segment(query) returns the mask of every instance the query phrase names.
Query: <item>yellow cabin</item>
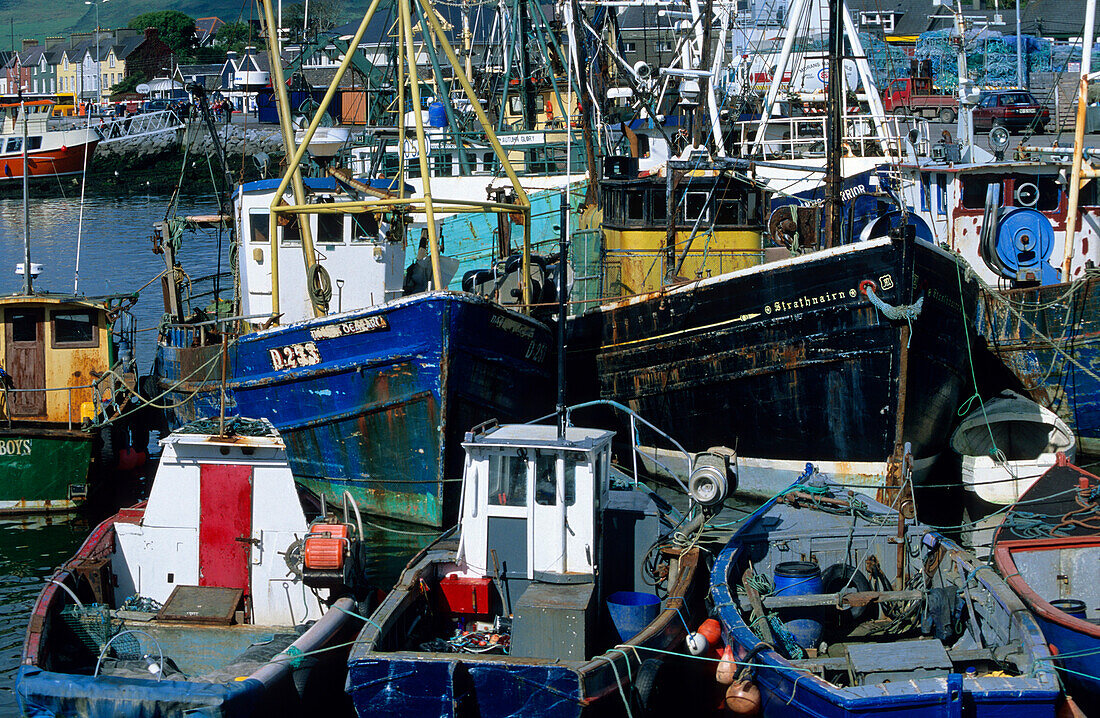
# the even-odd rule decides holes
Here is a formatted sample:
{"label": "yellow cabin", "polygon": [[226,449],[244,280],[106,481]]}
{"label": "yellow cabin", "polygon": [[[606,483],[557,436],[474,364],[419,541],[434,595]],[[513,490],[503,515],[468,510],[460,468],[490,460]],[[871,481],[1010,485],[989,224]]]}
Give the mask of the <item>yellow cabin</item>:
{"label": "yellow cabin", "polygon": [[603,297],[612,298],[656,291],[668,283],[709,277],[764,263],[764,198],[762,191],[744,179],[726,173],[672,170],[672,177],[656,175],[638,177],[636,159],[617,157],[607,159],[602,189],[604,257]]}
{"label": "yellow cabin", "polygon": [[0,320],[4,328],[0,341],[4,369],[10,379],[6,384],[2,418],[16,422],[38,422],[66,428],[81,426],[81,404],[94,401],[95,372],[105,372],[113,363],[110,324],[107,307],[102,303],[69,297],[52,297],[46,295],[0,297]]}

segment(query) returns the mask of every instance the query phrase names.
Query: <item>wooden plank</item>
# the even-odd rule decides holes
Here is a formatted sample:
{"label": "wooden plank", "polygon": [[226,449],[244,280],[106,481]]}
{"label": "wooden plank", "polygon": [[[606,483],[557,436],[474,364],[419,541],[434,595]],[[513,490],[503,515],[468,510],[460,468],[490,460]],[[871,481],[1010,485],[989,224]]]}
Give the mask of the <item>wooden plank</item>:
{"label": "wooden plank", "polygon": [[763,599],[764,606],[771,609],[776,609],[800,607],[836,606],[843,597],[842,606],[860,607],[873,602],[900,602],[917,600],[923,598],[923,592],[916,590],[905,590],[903,591],[877,591],[819,594],[811,594],[791,596],[768,596]]}

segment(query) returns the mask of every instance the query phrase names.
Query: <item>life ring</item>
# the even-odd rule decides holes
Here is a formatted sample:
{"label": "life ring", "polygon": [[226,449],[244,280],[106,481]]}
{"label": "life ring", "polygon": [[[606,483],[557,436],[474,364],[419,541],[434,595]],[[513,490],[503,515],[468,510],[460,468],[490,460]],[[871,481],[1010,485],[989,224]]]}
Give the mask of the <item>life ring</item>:
{"label": "life ring", "polygon": [[327,312],[332,295],[331,279],[326,269],[319,263],[314,263],[307,271],[307,292],[312,303],[323,311]]}

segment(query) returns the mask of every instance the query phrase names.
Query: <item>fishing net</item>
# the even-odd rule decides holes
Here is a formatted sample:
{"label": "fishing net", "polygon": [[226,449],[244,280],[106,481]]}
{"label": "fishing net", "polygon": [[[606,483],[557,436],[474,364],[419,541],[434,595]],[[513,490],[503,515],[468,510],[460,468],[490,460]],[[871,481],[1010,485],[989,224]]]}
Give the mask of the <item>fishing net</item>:
{"label": "fishing net", "polygon": [[133,634],[125,634],[112,641],[123,628],[123,621],[112,616],[109,606],[101,604],[86,604],[82,606],[70,605],[62,609],[61,614],[62,621],[71,629],[83,646],[97,656],[101,654],[105,646],[110,642],[111,651],[115,657],[124,660],[133,660],[140,659],[142,655],[140,644]]}
{"label": "fishing net", "polygon": [[[965,40],[967,74],[980,88],[991,89],[1018,86],[1017,67],[1017,38],[1013,35],[1005,35],[983,28],[966,32]],[[933,85],[940,90],[953,91],[958,88],[957,40],[953,30],[939,30],[921,34],[918,38],[914,54],[915,59],[928,61],[932,69]],[[1020,39],[1021,57],[1024,67],[1024,84],[1028,83],[1030,73],[1051,71],[1053,43],[1042,38],[1024,35]]]}

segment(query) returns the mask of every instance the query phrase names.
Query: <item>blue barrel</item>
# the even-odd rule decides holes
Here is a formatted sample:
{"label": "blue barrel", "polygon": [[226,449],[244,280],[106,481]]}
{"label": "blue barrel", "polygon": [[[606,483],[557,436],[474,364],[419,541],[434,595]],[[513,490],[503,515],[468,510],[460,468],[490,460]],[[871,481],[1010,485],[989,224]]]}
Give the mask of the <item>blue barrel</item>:
{"label": "blue barrel", "polygon": [[627,642],[654,620],[659,613],[661,600],[655,595],[646,593],[627,591],[620,591],[612,594],[606,599],[609,612],[612,622],[620,637],[621,642]]}
{"label": "blue barrel", "polygon": [[[774,574],[774,595],[794,596],[823,593],[822,573],[819,566],[815,563],[803,561],[780,562],[776,567]],[[798,644],[804,648],[816,647],[821,639],[823,628],[820,618],[822,609],[817,607],[782,609],[777,613]]]}
{"label": "blue barrel", "polygon": [[447,122],[446,111],[443,103],[437,101],[429,105],[428,112],[428,122],[430,127],[437,128],[447,127]]}
{"label": "blue barrel", "polygon": [[1084,620],[1086,619],[1086,605],[1084,601],[1070,598],[1065,599],[1060,599],[1049,601],[1052,607],[1063,612],[1072,617]]}

